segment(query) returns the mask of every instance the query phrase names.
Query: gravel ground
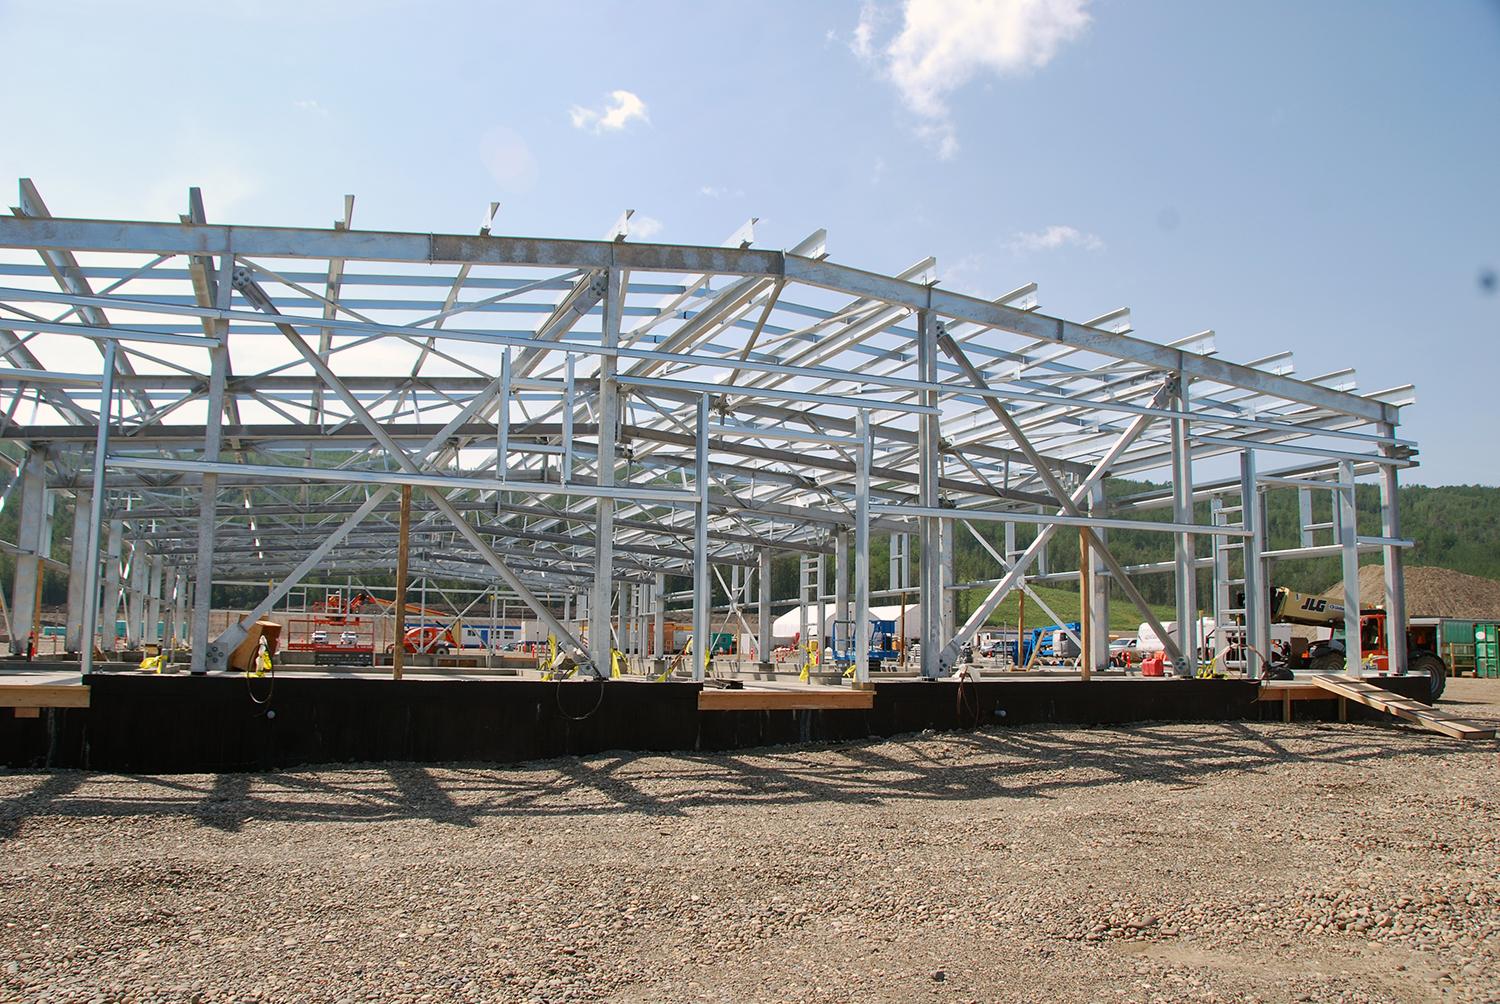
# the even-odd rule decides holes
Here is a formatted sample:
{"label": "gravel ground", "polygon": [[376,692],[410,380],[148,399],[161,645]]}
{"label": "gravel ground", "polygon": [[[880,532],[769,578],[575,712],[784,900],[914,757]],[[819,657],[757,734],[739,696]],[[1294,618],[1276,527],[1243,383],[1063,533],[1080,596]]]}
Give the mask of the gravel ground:
{"label": "gravel ground", "polygon": [[[1265,723],[931,734],[825,748],[776,748],[723,756],[604,755],[502,768],[466,765],[313,769],[272,775],[124,777],[77,772],[0,772],[0,1001],[933,1001],[1500,1001],[1500,744],[1455,742],[1405,726]],[[1500,680],[1451,682],[1448,703],[1461,713],[1500,720]]]}

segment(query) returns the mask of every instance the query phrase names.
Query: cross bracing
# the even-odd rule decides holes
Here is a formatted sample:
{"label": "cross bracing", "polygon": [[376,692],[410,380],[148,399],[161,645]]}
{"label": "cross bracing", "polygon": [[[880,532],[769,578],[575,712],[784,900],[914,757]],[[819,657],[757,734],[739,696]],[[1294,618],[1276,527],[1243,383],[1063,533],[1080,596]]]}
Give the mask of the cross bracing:
{"label": "cross bracing", "polygon": [[[396,550],[398,493],[413,490],[411,550],[426,574],[487,584],[527,606],[600,667],[605,635],[578,636],[560,617],[565,600],[612,611],[620,588],[661,589],[665,576],[691,579],[695,631],[707,627],[712,567],[762,571],[765,553],[842,554],[854,539],[855,622],[868,599],[869,533],[916,536],[923,555],[923,600],[924,673],[942,674],[983,618],[959,625],[940,599],[956,585],[941,565],[957,522],[1008,522],[1080,530],[1101,576],[1136,596],[1108,549],[1107,529],[1145,525],[1179,539],[1178,577],[1192,581],[1195,538],[1253,537],[1254,528],[1194,525],[1193,465],[1258,455],[1336,476],[1337,465],[1391,479],[1415,451],[1395,433],[1410,387],[1359,395],[1350,370],[1298,379],[1289,352],[1238,365],[1219,358],[1211,330],[1155,341],[1133,332],[1124,309],[1075,322],[1043,313],[1034,283],[989,301],[946,289],[930,257],[889,276],[832,262],[821,230],[783,252],[755,248],[744,226],[723,247],[637,243],[618,225],[604,241],[501,237],[488,224],[475,235],[387,233],[355,229],[352,198],[330,230],[213,224],[196,189],[175,223],[53,218],[32,183],[22,181],[20,206],[0,223],[0,439],[13,444],[11,494],[68,492],[92,505],[93,538],[72,572],[108,579],[111,530],[186,586],[224,578],[271,582],[269,604],[313,571],[389,571]],[[1152,475],[1181,489],[1172,523],[1142,524],[1131,503],[1105,511],[1105,478]],[[236,633],[207,637],[207,588],[197,588],[191,636],[198,666],[220,664]],[[1024,582],[1046,539],[1010,560],[981,611]],[[1398,535],[1382,545],[1399,571]]]}

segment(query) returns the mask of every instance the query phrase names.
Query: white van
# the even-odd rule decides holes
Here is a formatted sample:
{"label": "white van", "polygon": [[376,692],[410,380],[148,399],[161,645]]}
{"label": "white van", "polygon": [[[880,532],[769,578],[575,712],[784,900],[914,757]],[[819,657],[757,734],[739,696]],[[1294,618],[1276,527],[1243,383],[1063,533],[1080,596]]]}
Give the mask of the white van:
{"label": "white van", "polygon": [[[1164,651],[1164,647],[1156,632],[1149,623],[1143,623],[1138,627],[1137,642],[1137,651],[1139,655],[1144,656]],[[1216,621],[1210,617],[1203,617],[1198,620],[1198,642],[1203,658],[1212,658],[1212,635],[1216,629]],[[1178,639],[1177,623],[1173,621],[1166,621],[1162,623],[1169,636],[1175,643]]]}

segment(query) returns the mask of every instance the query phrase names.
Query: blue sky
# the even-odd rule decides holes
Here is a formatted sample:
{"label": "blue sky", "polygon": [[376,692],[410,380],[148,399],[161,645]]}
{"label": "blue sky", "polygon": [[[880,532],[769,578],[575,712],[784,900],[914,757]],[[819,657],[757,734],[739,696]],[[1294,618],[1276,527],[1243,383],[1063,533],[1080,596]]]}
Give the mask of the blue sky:
{"label": "blue sky", "polygon": [[1500,288],[1487,292],[1481,278],[1500,264],[1500,5],[1488,2],[1257,4],[916,0],[906,3],[339,4],[310,1],[248,5],[0,3],[1,178],[34,177],[56,215],[169,218],[182,209],[188,185],[202,185],[211,220],[325,226],[340,214],[344,193],[357,193],[356,227],[471,232],[491,199],[502,202],[495,232],[599,238],[625,208],[637,210],[636,238],[716,244],[754,215],[759,246],[785,247],[824,226],[836,261],[893,271],[933,254],[947,286],[992,295],[1036,280],[1043,311],[1082,320],[1127,305],[1137,334],[1164,342],[1214,328],[1222,356],[1241,361],[1292,348],[1301,377],[1356,366],[1361,391],[1417,383],[1403,432],[1421,443],[1422,463],[1409,482],[1500,484]]}

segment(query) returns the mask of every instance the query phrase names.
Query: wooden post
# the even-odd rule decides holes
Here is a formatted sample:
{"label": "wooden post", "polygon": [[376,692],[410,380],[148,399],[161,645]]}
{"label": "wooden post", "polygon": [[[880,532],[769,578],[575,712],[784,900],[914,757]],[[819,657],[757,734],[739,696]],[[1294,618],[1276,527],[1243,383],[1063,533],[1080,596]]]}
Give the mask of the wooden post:
{"label": "wooden post", "polygon": [[411,485],[403,485],[401,491],[395,613],[395,636],[392,667],[393,679],[401,680],[404,662],[404,643],[408,577],[409,535],[411,504]]}
{"label": "wooden post", "polygon": [[1018,591],[1017,650],[1015,660],[1012,666],[1012,671],[1020,671],[1027,662],[1024,650],[1025,620],[1025,603],[1026,595],[1024,589]]}
{"label": "wooden post", "polygon": [[1089,588],[1091,557],[1087,528],[1079,527],[1079,581],[1080,603],[1080,635],[1082,651],[1080,659],[1081,679],[1086,682],[1091,679],[1092,663],[1091,592]]}

